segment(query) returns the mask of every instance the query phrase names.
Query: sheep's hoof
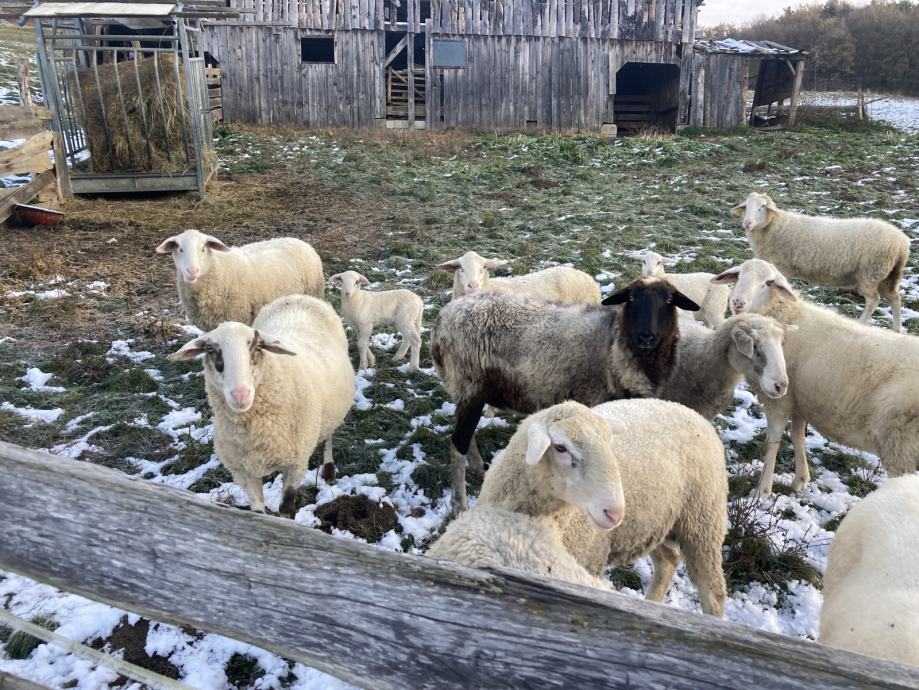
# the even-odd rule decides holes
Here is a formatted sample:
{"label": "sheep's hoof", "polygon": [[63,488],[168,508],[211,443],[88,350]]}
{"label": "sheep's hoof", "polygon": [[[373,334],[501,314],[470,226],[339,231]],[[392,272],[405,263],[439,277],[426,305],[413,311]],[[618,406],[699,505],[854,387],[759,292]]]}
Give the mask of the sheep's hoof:
{"label": "sheep's hoof", "polygon": [[284,495],[278,511],[280,516],[294,519],[296,512],[296,491],[287,491]]}
{"label": "sheep's hoof", "polygon": [[336,469],[334,463],[330,462],[322,465],[322,470],[321,474],[322,478],[325,482],[330,484],[334,482],[336,477]]}
{"label": "sheep's hoof", "polygon": [[803,490],[806,486],[808,482],[808,478],[803,478],[795,477],[791,484],[791,489],[795,492],[799,492]]}
{"label": "sheep's hoof", "polygon": [[455,491],[451,501],[451,509],[454,514],[458,514],[467,510],[468,508],[468,504],[465,492],[461,497]]}

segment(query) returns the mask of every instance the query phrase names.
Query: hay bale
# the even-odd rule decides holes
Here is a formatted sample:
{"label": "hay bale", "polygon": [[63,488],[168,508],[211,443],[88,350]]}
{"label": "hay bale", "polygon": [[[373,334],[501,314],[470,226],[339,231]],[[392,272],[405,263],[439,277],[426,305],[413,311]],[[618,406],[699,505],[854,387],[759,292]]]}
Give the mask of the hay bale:
{"label": "hay bale", "polygon": [[[188,108],[184,92],[185,76],[180,62],[177,79],[176,57],[168,52],[154,56],[98,65],[98,85],[92,67],[75,71],[83,100],[86,137],[95,172],[147,172],[182,173],[195,169],[195,151]],[[183,120],[187,138],[183,132]]]}

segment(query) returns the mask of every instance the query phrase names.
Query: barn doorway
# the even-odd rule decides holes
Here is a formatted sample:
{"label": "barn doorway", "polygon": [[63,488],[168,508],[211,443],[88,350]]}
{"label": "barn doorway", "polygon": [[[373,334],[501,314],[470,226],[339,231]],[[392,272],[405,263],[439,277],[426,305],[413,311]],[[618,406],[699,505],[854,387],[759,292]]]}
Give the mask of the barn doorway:
{"label": "barn doorway", "polygon": [[648,63],[628,62],[616,73],[616,90],[614,98],[614,120],[620,134],[633,134],[649,130],[676,132],[679,98],[680,69],[677,65]]}
{"label": "barn doorway", "polygon": [[[386,61],[386,118],[390,121],[407,121],[409,117],[409,101],[413,100],[414,116],[416,122],[425,120],[426,85],[425,56],[425,36],[421,34],[412,34],[407,32],[385,31]],[[411,69],[413,73],[409,75],[409,59],[413,62]],[[408,41],[412,43],[410,52]]]}

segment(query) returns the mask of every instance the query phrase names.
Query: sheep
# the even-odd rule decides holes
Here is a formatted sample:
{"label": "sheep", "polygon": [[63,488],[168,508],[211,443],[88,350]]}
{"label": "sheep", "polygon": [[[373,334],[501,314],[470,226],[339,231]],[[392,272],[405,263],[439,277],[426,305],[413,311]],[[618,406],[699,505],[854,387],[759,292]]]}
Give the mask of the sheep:
{"label": "sheep", "polygon": [[[916,373],[919,369],[919,340],[910,336],[882,331],[800,299],[782,274],[769,262],[753,259],[722,273],[714,279],[721,283],[735,282],[730,301],[731,311],[758,313],[773,317],[786,327],[784,351],[790,385],[786,396],[777,399],[759,396],[767,414],[765,467],[757,491],[760,496],[771,493],[775,461],[786,422],[790,417],[796,469],[791,488],[798,492],[810,481],[805,446],[806,424],[810,423],[823,435],[845,445],[877,454],[889,475],[897,476],[915,471],[919,457],[919,423]],[[755,382],[750,383],[755,393],[761,392]],[[789,331],[787,325],[798,325],[798,331]]]}
{"label": "sheep", "polygon": [[485,259],[474,251],[470,251],[458,258],[441,264],[437,267],[454,273],[453,299],[483,291],[510,292],[528,295],[535,298],[565,302],[596,304],[600,303],[601,295],[599,287],[592,277],[571,267],[557,266],[520,276],[501,278],[490,278],[489,270],[506,265],[509,261],[500,259]]}
{"label": "sheep", "polygon": [[584,421],[590,418],[593,429],[598,426],[579,403],[567,402],[527,418],[487,471],[478,500],[472,511],[505,510],[526,515],[542,522],[554,522],[565,548],[592,576],[600,576],[608,565],[625,564],[650,553],[655,572],[646,599],[662,602],[682,554],[705,613],[722,617],[726,592],[722,563],[722,545],[727,526],[727,484],[723,444],[712,426],[698,414],[678,404],[654,399],[608,401],[591,409],[608,423],[608,432],[599,427],[594,440],[585,444]]}
{"label": "sheep", "polygon": [[[679,334],[675,309],[696,310],[699,306],[660,279],[640,279],[605,299],[601,305],[565,304],[541,301],[517,294],[487,293],[452,301],[440,313],[431,333],[431,353],[438,372],[456,407],[456,424],[451,440],[451,478],[454,511],[465,510],[465,463],[467,452],[473,469],[481,471],[485,465],[474,442],[474,432],[485,404],[530,413],[568,399],[591,405],[621,397],[651,396],[670,371]],[[622,310],[606,309],[606,305],[624,304]]]}
{"label": "sheep", "polygon": [[405,289],[376,292],[361,291],[361,286],[369,286],[370,280],[353,270],[332,275],[329,280],[333,285],[340,286],[342,295],[341,308],[342,316],[357,332],[360,370],[375,365],[375,358],[368,345],[375,325],[394,325],[402,336],[402,343],[392,359],[400,362],[411,346],[411,353],[408,371],[413,372],[419,368],[423,304],[421,298]]}
{"label": "sheep", "polygon": [[892,224],[877,219],[865,218],[830,218],[807,216],[780,210],[768,195],[753,192],[742,203],[732,208],[732,212],[743,218],[743,226],[756,258],[770,262],[787,278],[798,278],[819,286],[854,289],[867,300],[860,321],[867,322],[879,304],[881,295],[889,302],[892,312],[892,329],[901,331],[901,302],[898,289],[909,255],[909,238]]}
{"label": "sheep", "polygon": [[619,475],[611,444],[611,435],[625,431],[619,422],[608,422],[580,403],[566,402],[536,413],[525,420],[487,474],[485,480],[490,496],[502,498],[500,508],[483,500],[452,522],[426,554],[431,557],[453,560],[472,567],[502,567],[514,569],[533,575],[548,576],[578,584],[611,590],[608,583],[586,571],[565,548],[552,514],[561,510],[584,513],[599,532],[611,529],[622,521],[625,507]]}
{"label": "sheep", "polygon": [[789,386],[782,346],[785,332],[797,330],[796,326],[782,326],[772,318],[751,314],[739,314],[729,318],[713,331],[697,323],[681,324],[680,339],[677,346],[675,362],[669,378],[656,389],[655,397],[681,403],[710,420],[731,402],[735,387],[742,377],[755,383],[769,398],[782,397]]}
{"label": "sheep", "polygon": [[308,466],[309,457],[319,442],[325,442],[322,476],[329,483],[336,477],[332,449],[332,433],[343,421],[352,404],[355,391],[355,374],[348,356],[348,344],[341,321],[330,304],[306,295],[289,295],[273,301],[261,309],[251,327],[238,322],[227,322],[192,340],[168,357],[173,360],[187,360],[204,353],[205,390],[214,418],[214,446],[216,454],[248,496],[253,511],[265,512],[262,477],[279,469],[283,474],[283,494],[279,513],[294,517],[296,492]]}
{"label": "sheep", "polygon": [[700,272],[680,274],[665,273],[664,257],[654,251],[646,251],[640,257],[642,267],[641,276],[666,279],[678,290],[700,305],[700,310],[693,313],[694,319],[702,322],[710,328],[715,328],[724,321],[730,289],[722,285],[715,285],[710,282],[714,274]]}
{"label": "sheep", "polygon": [[324,279],[321,259],[309,244],[294,238],[277,238],[230,248],[217,238],[192,229],[163,241],[155,251],[161,254],[171,254],[176,267],[176,279],[179,298],[191,323],[205,331],[213,330],[220,322],[233,321],[251,325],[260,308],[277,298],[289,294],[307,294],[321,299],[324,295]]}
{"label": "sheep", "polygon": [[919,553],[915,547],[919,542],[919,476],[914,475],[889,480],[876,491],[854,506],[842,521],[830,546],[824,582],[819,641],[823,644],[877,657],[919,666]]}

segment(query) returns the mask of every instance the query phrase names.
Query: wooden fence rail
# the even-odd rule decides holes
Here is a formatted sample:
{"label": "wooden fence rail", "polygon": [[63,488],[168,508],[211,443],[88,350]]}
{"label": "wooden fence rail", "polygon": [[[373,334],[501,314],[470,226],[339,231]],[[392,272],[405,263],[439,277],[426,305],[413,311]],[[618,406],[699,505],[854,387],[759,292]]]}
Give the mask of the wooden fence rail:
{"label": "wooden fence rail", "polygon": [[365,546],[283,520],[219,506],[188,493],[147,482],[104,468],[0,443],[0,567],[84,596],[165,622],[191,626],[248,642],[360,685],[375,688],[603,687],[608,688],[919,688],[919,669],[856,655],[618,595],[507,573],[483,572]]}

